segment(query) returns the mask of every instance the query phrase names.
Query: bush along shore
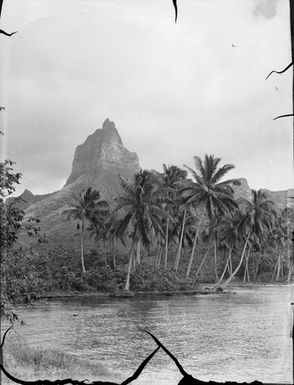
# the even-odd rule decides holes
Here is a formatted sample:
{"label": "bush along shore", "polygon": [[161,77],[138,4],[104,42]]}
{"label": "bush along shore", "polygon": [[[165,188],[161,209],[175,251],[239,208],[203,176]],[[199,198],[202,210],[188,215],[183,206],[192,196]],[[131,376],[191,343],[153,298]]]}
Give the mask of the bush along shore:
{"label": "bush along shore", "polygon": [[[188,279],[185,274],[185,268],[189,262],[189,253],[183,253],[181,269],[174,273],[172,259],[170,268],[166,270],[163,266],[155,264],[155,255],[152,261],[149,256],[142,256],[140,264],[133,269],[130,278],[130,290],[125,290],[125,284],[128,255],[117,255],[116,266],[105,264],[105,256],[94,250],[84,255],[87,270],[84,274],[80,268],[80,256],[78,251],[66,247],[58,246],[50,250],[40,245],[37,251],[35,247],[25,251],[21,249],[17,250],[11,255],[5,277],[5,282],[9,284],[10,297],[14,304],[28,304],[36,300],[44,298],[49,298],[84,296],[106,296],[128,298],[145,295],[166,295],[166,296],[183,294],[190,295],[216,293],[225,293],[234,285],[245,285],[257,283],[267,283],[272,282],[272,274],[270,260],[266,257],[259,263],[264,266],[263,271],[254,282],[243,281],[244,271],[241,270],[229,287],[224,289],[216,283],[214,272],[214,267],[209,258],[203,274],[196,277],[194,268]],[[287,269],[283,274],[276,283],[287,283]],[[220,264],[217,269],[219,278],[224,267]],[[106,252],[107,260],[112,261],[111,254]],[[225,273],[225,278],[229,275]]]}

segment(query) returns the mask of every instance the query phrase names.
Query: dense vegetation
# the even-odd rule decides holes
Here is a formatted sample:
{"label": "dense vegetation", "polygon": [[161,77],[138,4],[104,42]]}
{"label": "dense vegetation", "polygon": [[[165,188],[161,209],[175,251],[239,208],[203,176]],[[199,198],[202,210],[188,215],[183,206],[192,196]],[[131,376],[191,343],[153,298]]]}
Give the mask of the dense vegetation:
{"label": "dense vegetation", "polygon": [[[121,178],[121,191],[111,204],[100,199],[100,193],[89,187],[72,199],[72,206],[64,212],[66,219],[77,222],[77,230],[80,234],[80,251],[61,244],[49,247],[40,231],[38,218],[27,218],[16,204],[6,203],[5,198],[14,191],[14,186],[20,182],[21,174],[13,172],[12,164],[9,160],[1,164],[1,194],[0,199],[1,229],[1,316],[8,316],[12,321],[15,317],[10,306],[20,300],[28,302],[42,293],[58,291],[106,291],[110,292],[195,290],[200,282],[214,282],[216,288],[224,288],[235,278],[244,282],[257,281],[290,281],[293,271],[291,230],[293,222],[293,212],[289,209],[279,210],[263,191],[253,191],[250,199],[235,199],[233,186],[239,184],[238,180],[224,179],[234,166],[229,164],[220,166],[221,158],[206,155],[204,160],[194,156],[194,168],[185,166],[186,170],[173,166],[163,165],[163,173],[141,170],[129,182]],[[16,241],[20,228],[36,239],[34,245],[27,249],[16,247]],[[89,252],[85,252],[84,244],[92,236],[97,246]],[[193,178],[188,180],[188,171]]]}

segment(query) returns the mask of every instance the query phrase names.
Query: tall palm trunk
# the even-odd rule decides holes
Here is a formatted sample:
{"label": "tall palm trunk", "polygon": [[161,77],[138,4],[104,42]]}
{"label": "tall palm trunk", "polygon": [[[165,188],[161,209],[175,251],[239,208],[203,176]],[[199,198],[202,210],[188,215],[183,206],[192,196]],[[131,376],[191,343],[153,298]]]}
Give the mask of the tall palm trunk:
{"label": "tall palm trunk", "polygon": [[126,276],[125,290],[128,290],[129,292],[130,281],[130,277],[132,265],[133,255],[134,242],[133,240],[130,252],[130,256],[128,265],[127,278]]}
{"label": "tall palm trunk", "polygon": [[141,260],[140,250],[141,248],[141,243],[139,239],[137,243],[136,258],[136,265],[138,266],[140,264]]}
{"label": "tall palm trunk", "polygon": [[292,276],[294,268],[292,260],[289,266],[288,275],[286,282],[287,282],[287,283],[291,281]]}
{"label": "tall palm trunk", "polygon": [[254,276],[254,281],[256,281],[259,269],[260,263],[260,255],[258,255],[258,257],[255,269]]}
{"label": "tall palm trunk", "polygon": [[278,263],[277,270],[276,281],[280,278],[281,262],[281,255],[279,252]]}
{"label": "tall palm trunk", "polygon": [[228,279],[226,280],[222,286],[222,288],[225,288],[232,280],[235,276],[239,270],[241,266],[242,265],[246,250],[250,235],[250,230],[247,236],[243,249],[238,266],[235,269]]}
{"label": "tall palm trunk", "polygon": [[103,242],[103,246],[104,260],[105,265],[106,267],[108,263],[107,262],[106,247],[106,243],[104,238]]}
{"label": "tall palm trunk", "polygon": [[246,283],[247,277],[247,263],[248,255],[245,254],[245,265],[244,270],[243,283]]}
{"label": "tall palm trunk", "polygon": [[215,287],[219,286],[223,279],[226,271],[227,270],[228,270],[230,275],[229,264],[231,260],[231,256],[233,248],[233,244],[229,249],[229,254],[224,268],[222,274],[220,278],[216,284]]}
{"label": "tall palm trunk", "polygon": [[116,253],[115,244],[115,240],[114,237],[112,241],[113,251],[113,267],[115,270],[116,266]]}
{"label": "tall palm trunk", "polygon": [[81,258],[82,272],[85,273],[86,273],[86,271],[84,261],[84,218],[82,218],[81,229]]}
{"label": "tall palm trunk", "polygon": [[161,248],[158,240],[156,240],[155,248],[154,253],[154,262],[155,266],[158,266],[158,259]]}
{"label": "tall palm trunk", "polygon": [[246,279],[249,283],[250,282],[249,265],[250,249],[249,247],[247,254],[247,256],[245,253],[245,265],[244,274],[243,283],[246,283]]}
{"label": "tall palm trunk", "polygon": [[183,238],[185,224],[186,216],[187,209],[185,208],[183,217],[181,233],[179,243],[177,255],[174,268],[174,271],[177,272],[178,267],[181,254],[181,253]]}
{"label": "tall palm trunk", "polygon": [[248,282],[250,282],[250,274],[249,265],[249,261],[251,253],[251,247],[249,244],[248,251],[247,266],[247,274]]}
{"label": "tall palm trunk", "polygon": [[275,264],[271,279],[271,283],[273,281],[276,273],[278,264],[278,259]]}
{"label": "tall palm trunk", "polygon": [[228,267],[229,275],[231,275],[233,271],[232,259],[232,255],[230,255],[230,257]]}
{"label": "tall palm trunk", "polygon": [[206,259],[208,255],[210,250],[213,243],[213,241],[211,241],[204,256],[196,273],[195,278],[197,279],[200,272]]}
{"label": "tall palm trunk", "polygon": [[165,239],[165,247],[164,264],[164,268],[167,269],[168,259],[168,245],[169,241],[168,239],[169,223],[169,211],[168,209],[167,214],[166,228]]}
{"label": "tall palm trunk", "polygon": [[157,265],[156,265],[158,269],[160,267],[161,261],[162,249],[160,248],[158,253],[157,260]]}
{"label": "tall palm trunk", "polygon": [[217,242],[215,238],[214,243],[214,265],[215,281],[219,280],[218,279],[218,273],[217,258]]}
{"label": "tall palm trunk", "polygon": [[186,278],[189,278],[192,266],[192,265],[194,258],[195,251],[199,234],[200,225],[201,221],[201,218],[199,218],[199,220],[197,228],[195,235],[192,249],[188,266],[186,274]]}

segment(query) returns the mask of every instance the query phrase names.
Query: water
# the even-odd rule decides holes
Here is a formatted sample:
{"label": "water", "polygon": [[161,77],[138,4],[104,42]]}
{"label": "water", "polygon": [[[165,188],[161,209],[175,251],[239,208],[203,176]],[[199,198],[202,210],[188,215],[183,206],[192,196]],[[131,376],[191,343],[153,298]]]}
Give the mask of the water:
{"label": "water", "polygon": [[[262,286],[251,288],[235,289],[236,294],[214,295],[205,296],[149,297],[129,299],[97,298],[80,298],[48,301],[17,310],[27,324],[20,329],[32,345],[40,345],[74,354],[89,360],[102,363],[111,370],[118,372],[118,380],[126,379],[156,346],[152,339],[139,328],[151,331],[179,360],[187,372],[202,380],[213,380],[217,381],[234,380],[240,382],[258,380],[265,382],[291,383],[291,356],[290,321],[290,303],[293,299],[291,286]],[[165,353],[159,351],[146,368],[135,384],[173,385],[177,383],[181,377],[175,365]]]}

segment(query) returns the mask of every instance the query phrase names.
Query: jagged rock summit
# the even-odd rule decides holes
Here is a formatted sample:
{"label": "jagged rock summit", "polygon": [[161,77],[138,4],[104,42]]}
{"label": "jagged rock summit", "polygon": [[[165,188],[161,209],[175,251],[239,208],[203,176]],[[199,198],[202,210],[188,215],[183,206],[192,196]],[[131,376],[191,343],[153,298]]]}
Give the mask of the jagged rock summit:
{"label": "jagged rock summit", "polygon": [[41,221],[44,231],[49,235],[56,237],[68,238],[74,233],[74,226],[65,220],[63,214],[64,210],[70,206],[74,195],[89,187],[99,191],[102,199],[105,199],[111,202],[113,197],[119,192],[121,183],[120,176],[126,179],[130,179],[139,169],[139,161],[136,153],[128,151],[124,146],[114,123],[107,118],[101,128],[97,129],[94,133],[88,136],[84,143],[78,146],[75,151],[73,160],[71,173],[62,189],[54,193],[43,196],[39,196],[35,200],[33,194],[28,191],[24,193],[28,198],[26,210],[26,214],[39,217]]}
{"label": "jagged rock summit", "polygon": [[92,135],[89,135],[85,142],[76,148],[72,165],[72,171],[65,185],[66,186],[79,180],[80,177],[87,177],[91,186],[97,185],[97,179],[101,178],[102,174],[106,178],[105,182],[109,182],[106,174],[119,174],[127,178],[139,169],[139,161],[136,153],[131,153],[124,147],[114,123],[106,118],[101,129],[97,129]]}

